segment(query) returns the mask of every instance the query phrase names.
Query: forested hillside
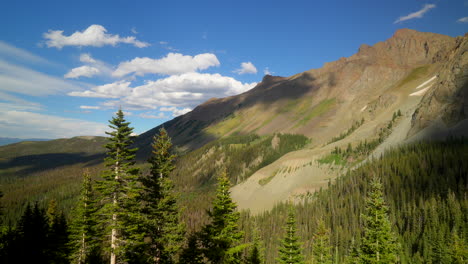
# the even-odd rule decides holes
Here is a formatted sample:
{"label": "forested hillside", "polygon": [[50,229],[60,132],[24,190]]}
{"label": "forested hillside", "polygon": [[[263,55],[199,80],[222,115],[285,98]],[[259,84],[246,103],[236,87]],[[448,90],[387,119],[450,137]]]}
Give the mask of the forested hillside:
{"label": "forested hillside", "polygon": [[[314,242],[313,237],[317,230],[319,222],[321,219],[330,230],[330,242],[334,263],[343,263],[352,250],[352,243],[360,245],[363,229],[363,217],[365,205],[365,196],[368,191],[372,178],[377,177],[382,180],[385,196],[393,229],[398,235],[398,241],[401,246],[398,253],[401,263],[463,263],[454,260],[456,254],[462,254],[466,262],[468,255],[468,163],[468,141],[464,139],[452,140],[442,142],[420,143],[392,150],[386,153],[384,157],[370,162],[359,168],[340,177],[326,189],[316,193],[307,198],[304,203],[296,206],[298,229],[306,256],[310,259]],[[274,263],[277,253],[278,240],[283,234],[282,227],[288,212],[288,204],[280,204],[271,211],[255,217],[244,214],[243,221],[246,232],[251,233],[253,229],[259,230],[265,244],[267,263]]]}
{"label": "forested hillside", "polygon": [[[230,195],[229,187],[248,178],[253,171],[274,161],[286,153],[303,147],[310,142],[306,137],[288,134],[233,136],[218,140],[181,157],[177,162],[168,133],[163,129],[153,138],[151,159],[147,163],[137,166],[135,162],[137,148],[133,148],[132,130],[120,110],[111,121],[112,130],[107,141],[105,164],[107,169],[100,173],[96,171],[84,171],[81,193],[71,212],[63,209],[62,201],[44,198],[24,204],[21,218],[17,221],[3,221],[0,239],[0,257],[3,263],[26,263],[34,260],[38,263],[104,263],[110,261],[114,263],[274,263],[303,263],[303,261],[317,263],[466,263],[468,255],[468,179],[468,141],[462,138],[436,142],[422,142],[387,151],[383,157],[369,161],[329,183],[328,189],[305,195],[300,203],[280,203],[272,210],[259,215],[252,215],[247,211],[239,212]],[[22,254],[22,245],[33,248],[29,255]],[[96,174],[97,181],[92,181],[90,173]]]}

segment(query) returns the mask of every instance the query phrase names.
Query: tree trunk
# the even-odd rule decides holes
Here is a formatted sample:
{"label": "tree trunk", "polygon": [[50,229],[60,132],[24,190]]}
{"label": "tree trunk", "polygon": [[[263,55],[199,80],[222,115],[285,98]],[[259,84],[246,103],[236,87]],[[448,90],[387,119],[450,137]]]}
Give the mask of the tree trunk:
{"label": "tree trunk", "polygon": [[[115,252],[117,248],[117,230],[115,227],[112,229],[111,236],[111,251],[110,264],[116,264],[116,254]],[[119,179],[119,163],[117,160],[115,167],[115,180],[118,181]],[[117,202],[118,204],[117,197],[117,193],[114,193],[113,201],[114,207],[114,208],[117,207]],[[114,213],[112,216],[112,221],[113,225],[115,225],[117,221],[117,215],[114,211]]]}

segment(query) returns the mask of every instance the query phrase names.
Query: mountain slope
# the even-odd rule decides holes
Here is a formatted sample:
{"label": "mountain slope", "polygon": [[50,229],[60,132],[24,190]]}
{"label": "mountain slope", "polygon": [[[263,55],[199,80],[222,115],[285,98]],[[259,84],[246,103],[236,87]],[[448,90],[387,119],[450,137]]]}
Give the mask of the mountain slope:
{"label": "mountain slope", "polygon": [[28,139],[12,138],[4,137],[0,137],[0,146],[16,143],[26,141],[47,141],[51,139],[33,139],[35,138]]}
{"label": "mountain slope", "polygon": [[[401,88],[415,78],[437,74],[452,51],[460,45],[460,39],[432,33],[425,33],[407,29],[400,29],[389,39],[371,46],[362,45],[356,55],[326,64],[321,69],[314,69],[288,77],[276,77],[267,75],[256,87],[240,95],[218,99],[214,98],[198,106],[192,111],[164,124],[176,144],[192,149],[199,147],[213,139],[237,133],[257,133],[261,135],[277,132],[298,133],[314,138],[317,145],[326,142],[333,136],[346,129],[355,121],[362,118],[373,119],[390,107],[395,108],[400,98]],[[139,143],[143,148],[157,129],[152,129],[140,136]],[[367,106],[367,111],[359,111]]]}
{"label": "mountain slope", "polygon": [[[369,157],[378,157],[387,149],[411,141],[432,137],[431,129],[437,127],[438,134],[447,136],[447,131],[453,134],[468,135],[467,114],[467,55],[468,36],[454,38],[437,34],[404,29],[397,31],[390,39],[371,46],[363,44],[355,55],[325,64],[321,69],[314,69],[288,77],[265,76],[257,86],[242,94],[224,98],[213,98],[198,106],[194,110],[150,130],[137,137],[135,145],[140,148],[138,155],[140,161],[146,161],[150,151],[152,138],[163,125],[167,129],[175,145],[188,152],[192,151],[217,140],[237,135],[259,134],[275,145],[273,133],[303,134],[312,141],[305,148],[288,153],[263,167],[246,164],[241,175],[230,175],[237,185],[231,191],[240,208],[260,212],[271,207],[277,202],[302,196],[325,187],[345,170],[354,168]],[[73,168],[73,181],[77,181],[83,168],[89,166],[94,168],[102,162],[104,138],[96,138],[82,142],[83,138],[75,138],[76,143],[64,148],[71,140],[15,144],[0,148],[0,178],[5,179],[5,174],[14,177],[54,172],[49,178],[61,177],[59,171]],[[212,182],[195,167],[205,167],[197,160],[203,158],[204,153],[193,152],[179,161],[196,160],[196,164],[187,162],[184,166],[182,183],[189,182],[205,188],[204,182]],[[367,142],[365,155],[341,157],[329,155],[335,149],[355,148]],[[226,164],[220,161],[214,162],[210,157],[209,171],[213,172]],[[401,111],[401,115],[394,121],[394,114]],[[52,183],[47,188],[53,189],[58,187]],[[266,158],[261,154],[256,157],[260,160]]]}

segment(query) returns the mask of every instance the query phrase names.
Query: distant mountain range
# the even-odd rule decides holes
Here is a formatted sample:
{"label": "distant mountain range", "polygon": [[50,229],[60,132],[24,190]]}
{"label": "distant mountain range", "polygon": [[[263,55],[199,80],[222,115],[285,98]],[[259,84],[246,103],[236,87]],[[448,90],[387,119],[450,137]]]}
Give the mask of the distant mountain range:
{"label": "distant mountain range", "polygon": [[0,146],[2,146],[15,143],[26,141],[48,141],[52,139],[31,138],[27,139],[13,138],[4,137],[0,137]]}

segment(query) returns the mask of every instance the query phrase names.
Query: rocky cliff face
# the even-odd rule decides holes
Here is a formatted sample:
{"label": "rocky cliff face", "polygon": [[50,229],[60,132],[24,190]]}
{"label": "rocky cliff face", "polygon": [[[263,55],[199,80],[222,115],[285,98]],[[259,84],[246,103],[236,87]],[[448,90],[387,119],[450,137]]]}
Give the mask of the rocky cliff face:
{"label": "rocky cliff face", "polygon": [[433,87],[424,97],[413,115],[412,122],[412,128],[409,135],[414,134],[424,128],[430,126],[433,121],[439,118],[449,127],[454,125],[468,117],[468,33],[463,37],[457,37],[454,47],[444,54],[438,54],[437,59],[445,62],[439,72],[438,80]]}

